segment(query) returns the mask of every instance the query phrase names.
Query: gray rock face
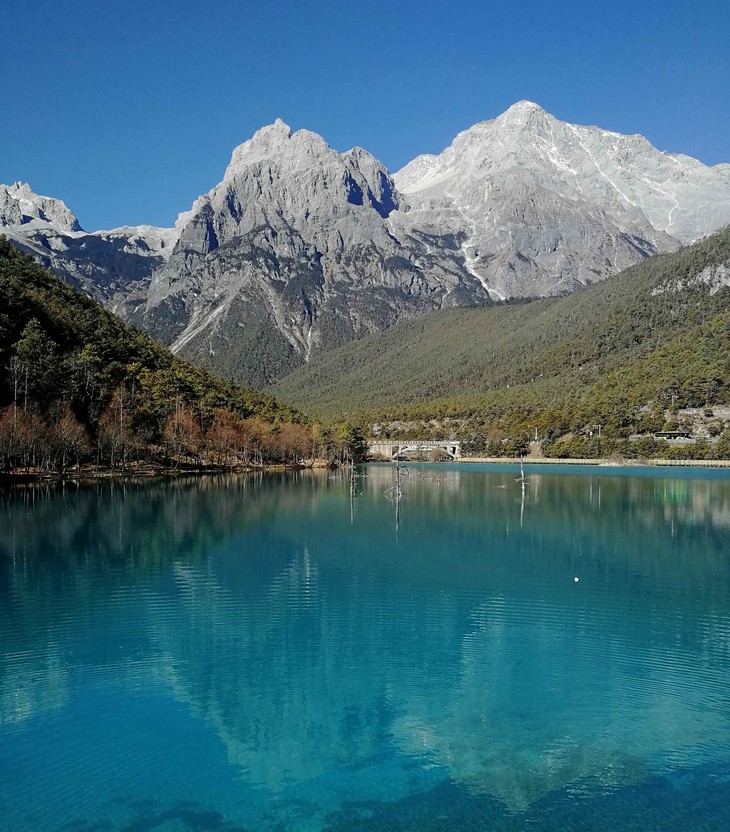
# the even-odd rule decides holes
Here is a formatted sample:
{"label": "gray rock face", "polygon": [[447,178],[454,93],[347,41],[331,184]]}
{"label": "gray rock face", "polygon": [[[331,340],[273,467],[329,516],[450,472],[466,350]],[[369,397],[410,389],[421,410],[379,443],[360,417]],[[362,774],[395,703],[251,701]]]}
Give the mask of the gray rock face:
{"label": "gray rock face", "polygon": [[61,200],[35,194],[27,183],[17,182],[9,186],[0,185],[0,227],[15,226],[44,226],[51,227],[60,233],[67,232],[78,232],[82,230],[76,217]]}
{"label": "gray rock face", "polygon": [[257,385],[272,382],[319,350],[331,348],[366,333],[383,329],[401,319],[444,306],[489,303],[489,294],[478,279],[467,271],[456,236],[433,229],[426,233],[402,218],[408,212],[385,167],[360,147],[341,154],[331,149],[319,135],[303,130],[294,133],[279,120],[236,149],[221,183],[201,198],[176,222],[177,244],[168,262],[156,271],[151,282],[146,310],[138,323],[185,357],[204,362],[242,381]]}

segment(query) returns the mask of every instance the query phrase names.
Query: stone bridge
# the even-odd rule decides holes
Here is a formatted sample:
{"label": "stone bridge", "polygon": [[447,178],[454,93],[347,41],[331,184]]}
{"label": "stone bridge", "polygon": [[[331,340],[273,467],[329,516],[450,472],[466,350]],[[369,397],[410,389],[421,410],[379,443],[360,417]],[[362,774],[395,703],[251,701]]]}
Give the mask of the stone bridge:
{"label": "stone bridge", "polygon": [[370,457],[379,456],[389,460],[402,459],[420,460],[429,461],[434,451],[440,451],[452,459],[459,459],[461,454],[461,442],[453,440],[415,440],[411,441],[381,440],[370,440],[368,444]]}

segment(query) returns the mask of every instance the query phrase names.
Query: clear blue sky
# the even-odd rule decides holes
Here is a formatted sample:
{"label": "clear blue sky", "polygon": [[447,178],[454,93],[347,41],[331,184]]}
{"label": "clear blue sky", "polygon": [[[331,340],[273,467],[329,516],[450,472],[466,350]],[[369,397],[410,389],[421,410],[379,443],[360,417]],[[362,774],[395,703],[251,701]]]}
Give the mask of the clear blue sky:
{"label": "clear blue sky", "polygon": [[730,3],[725,0],[615,0],[611,2],[529,0],[506,2],[379,0],[300,0],[296,2],[105,0],[3,2],[0,56],[0,182],[28,181],[35,191],[64,199],[87,230],[139,223],[166,225],[220,180],[233,148],[275,118],[318,132],[339,151],[361,144],[394,171],[421,152],[440,152],[462,128],[497,115],[518,99],[532,99],[559,118],[628,133],[642,133],[660,149],[691,154],[708,164],[730,161]]}

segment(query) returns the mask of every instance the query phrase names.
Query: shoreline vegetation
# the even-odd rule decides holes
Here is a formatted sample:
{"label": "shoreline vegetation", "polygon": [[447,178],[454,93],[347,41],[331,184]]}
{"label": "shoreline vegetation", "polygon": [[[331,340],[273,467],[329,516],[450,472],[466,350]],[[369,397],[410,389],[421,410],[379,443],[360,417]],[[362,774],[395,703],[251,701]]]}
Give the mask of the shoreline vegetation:
{"label": "shoreline vegetation", "polygon": [[112,480],[175,478],[194,476],[238,474],[253,474],[267,472],[322,469],[330,470],[340,467],[339,463],[319,458],[292,463],[280,463],[258,464],[254,463],[225,465],[207,464],[196,465],[192,464],[168,465],[151,462],[132,463],[123,468],[100,467],[93,464],[85,464],[69,468],[62,472],[50,470],[22,470],[0,471],[0,487],[4,485],[15,485],[64,482],[102,482]]}
{"label": "shoreline vegetation", "polygon": [[102,413],[96,424],[82,423],[66,404],[44,416],[37,406],[22,407],[14,403],[0,410],[0,479],[62,479],[82,476],[95,478],[134,475],[221,472],[310,467],[337,467],[353,460],[359,461],[365,458],[366,446],[360,430],[346,423],[333,426],[309,425],[300,422],[268,421],[256,416],[242,418],[227,408],[219,407],[206,415],[176,401],[151,442],[149,435],[135,428],[134,405],[115,392],[112,402]]}

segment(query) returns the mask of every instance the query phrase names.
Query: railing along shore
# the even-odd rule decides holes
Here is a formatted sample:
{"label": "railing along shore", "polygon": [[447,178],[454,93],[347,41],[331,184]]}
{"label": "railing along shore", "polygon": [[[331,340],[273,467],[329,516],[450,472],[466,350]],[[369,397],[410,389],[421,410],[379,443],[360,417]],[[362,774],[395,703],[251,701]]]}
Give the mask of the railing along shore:
{"label": "railing along shore", "polygon": [[[607,458],[540,458],[524,457],[523,462],[529,464],[544,464],[585,465],[616,467],[642,466],[683,467],[687,466],[717,468],[730,467],[730,460],[687,460],[658,458],[641,460],[635,459],[618,460]],[[520,458],[495,457],[460,457],[457,462],[464,463],[518,463]]]}

